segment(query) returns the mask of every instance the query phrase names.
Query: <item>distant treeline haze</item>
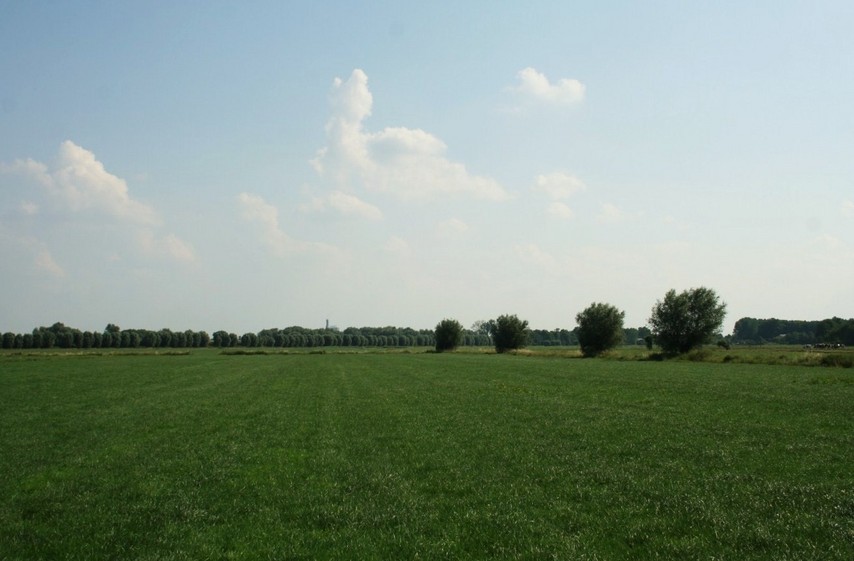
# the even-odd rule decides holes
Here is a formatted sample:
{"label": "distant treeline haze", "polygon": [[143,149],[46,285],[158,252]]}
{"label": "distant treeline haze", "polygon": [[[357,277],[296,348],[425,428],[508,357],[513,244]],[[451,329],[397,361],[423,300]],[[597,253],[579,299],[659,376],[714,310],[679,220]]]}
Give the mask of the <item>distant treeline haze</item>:
{"label": "distant treeline haze", "polygon": [[[62,348],[84,349],[93,348],[168,348],[221,347],[390,347],[435,346],[435,335],[433,330],[392,327],[349,327],[341,331],[336,328],[310,329],[297,326],[265,329],[255,333],[238,334],[220,329],[211,335],[204,331],[184,331],[136,329],[122,329],[114,324],[107,325],[103,332],[82,331],[58,322],[49,327],[37,327],[30,333],[18,334],[7,332],[2,335],[2,349]],[[732,335],[727,337],[732,343],[743,344],[783,343],[792,344],[840,343],[854,346],[854,319],[846,320],[836,317],[819,321],[808,321],[746,318],[737,321]],[[575,330],[559,329],[549,330],[535,329],[529,331],[529,344],[535,346],[576,346],[578,342]],[[463,346],[490,346],[492,342],[485,322],[476,322],[471,329],[464,330]],[[639,344],[651,333],[647,327],[624,329],[624,343]]]}

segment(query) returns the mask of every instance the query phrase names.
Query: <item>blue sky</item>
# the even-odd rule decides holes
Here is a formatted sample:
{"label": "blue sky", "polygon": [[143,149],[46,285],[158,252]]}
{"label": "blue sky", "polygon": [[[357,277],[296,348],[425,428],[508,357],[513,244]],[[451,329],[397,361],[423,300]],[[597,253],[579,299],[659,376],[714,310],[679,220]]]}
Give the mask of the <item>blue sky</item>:
{"label": "blue sky", "polygon": [[575,314],[596,300],[625,309],[627,325],[644,326],[654,303],[670,288],[713,287],[728,304],[727,332],[741,316],[807,319],[854,315],[854,5],[849,2],[328,2],[0,2],[0,285],[0,330],[21,332],[58,321],[84,329],[101,329],[110,321],[124,327],[249,331],[290,325],[405,326],[429,329],[446,316],[470,323],[514,312],[538,328],[573,327]]}

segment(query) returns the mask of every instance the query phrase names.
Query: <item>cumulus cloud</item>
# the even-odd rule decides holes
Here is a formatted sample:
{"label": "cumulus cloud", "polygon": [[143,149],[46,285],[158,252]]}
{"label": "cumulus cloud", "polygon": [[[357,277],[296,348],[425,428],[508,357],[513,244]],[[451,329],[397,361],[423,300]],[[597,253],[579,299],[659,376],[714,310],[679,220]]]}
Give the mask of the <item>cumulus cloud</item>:
{"label": "cumulus cloud", "polygon": [[585,184],[575,176],[561,172],[554,172],[549,174],[538,175],[532,188],[534,191],[543,193],[555,200],[560,200],[568,198],[575,193],[585,189]]}
{"label": "cumulus cloud", "polygon": [[68,140],[61,144],[57,168],[48,173],[44,166],[30,166],[30,173],[46,186],[53,197],[73,211],[93,210],[117,218],[140,224],[157,224],[158,220],[154,210],[149,206],[130,197],[126,181],[106,171],[102,163],[96,159],[95,154]]}
{"label": "cumulus cloud", "polygon": [[626,219],[626,213],[614,205],[609,203],[602,203],[597,219],[600,223],[607,224],[613,224],[621,222]]}
{"label": "cumulus cloud", "polygon": [[66,275],[66,271],[54,258],[48,247],[43,241],[31,236],[23,236],[7,231],[0,222],[0,255],[5,266],[10,270],[23,270],[36,273],[40,278],[55,279],[63,279]]}
{"label": "cumulus cloud", "polygon": [[362,218],[370,220],[380,220],[382,217],[382,213],[379,208],[358,198],[358,197],[339,191],[335,191],[324,197],[315,197],[309,202],[300,206],[300,210],[307,213],[316,212],[322,213],[329,211],[333,211],[343,216],[350,217]]}
{"label": "cumulus cloud", "polygon": [[397,236],[391,236],[384,245],[384,249],[388,252],[401,256],[407,256],[411,255],[412,251],[411,247],[407,241]]}
{"label": "cumulus cloud", "polygon": [[522,262],[542,268],[549,272],[557,272],[559,269],[559,262],[555,257],[535,244],[517,244],[513,246],[513,250],[516,255]]}
{"label": "cumulus cloud", "polygon": [[[14,174],[25,177],[42,187],[44,195],[44,205],[56,212],[72,215],[82,213],[119,222],[136,236],[139,247],[146,253],[164,256],[181,261],[193,260],[192,248],[173,234],[163,235],[158,232],[161,226],[161,221],[154,209],[150,206],[132,198],[125,180],[107,171],[94,153],[66,139],[60,146],[56,165],[52,168],[45,164],[31,159],[17,160],[11,164],[0,164],[0,172]],[[28,199],[22,202],[19,208],[23,215],[32,216],[39,213],[42,205]],[[41,263],[48,269],[55,269],[46,258]]]}
{"label": "cumulus cloud", "polygon": [[237,197],[241,207],[241,215],[244,220],[257,224],[261,229],[263,241],[273,250],[280,253],[289,249],[293,244],[280,228],[278,217],[278,209],[261,198],[244,192]]}
{"label": "cumulus cloud", "polygon": [[280,256],[288,254],[315,250],[325,252],[332,252],[335,248],[321,243],[300,241],[287,236],[279,224],[279,212],[277,208],[260,197],[244,192],[237,197],[241,210],[241,215],[244,220],[256,224],[261,232],[262,241],[269,247],[272,252]]}
{"label": "cumulus cloud", "polygon": [[141,248],[149,255],[159,257],[164,257],[178,261],[185,262],[191,262],[195,260],[194,248],[173,234],[168,234],[164,236],[158,236],[150,230],[144,229],[139,232],[137,236],[137,240]]}
{"label": "cumulus cloud", "polygon": [[537,176],[530,190],[539,193],[543,193],[554,201],[547,207],[547,214],[553,217],[564,220],[573,218],[574,214],[570,207],[565,203],[560,201],[568,199],[575,193],[583,190],[587,187],[578,177],[562,172],[555,172],[548,174],[542,174]]}
{"label": "cumulus cloud", "polygon": [[843,215],[849,217],[854,218],[854,201],[847,200],[842,203],[842,211]]}
{"label": "cumulus cloud", "polygon": [[377,132],[366,131],[363,122],[371,114],[373,99],[367,84],[367,76],[361,69],[355,69],[347,80],[335,79],[330,96],[332,114],[326,126],[327,146],[319,150],[311,164],[321,176],[337,182],[342,188],[360,185],[370,191],[388,193],[405,200],[423,201],[442,195],[461,195],[490,200],[504,200],[509,197],[503,187],[493,179],[470,174],[463,164],[448,160],[445,155],[447,146],[439,139],[426,131],[401,127],[389,127]]}
{"label": "cumulus cloud", "polygon": [[125,180],[107,172],[102,163],[98,161],[93,153],[69,141],[64,141],[60,149],[59,168],[52,174],[58,193],[66,200],[73,210],[94,208],[116,217],[144,224],[157,224],[157,218],[152,208],[131,198]]}
{"label": "cumulus cloud", "polygon": [[557,105],[569,105],[581,102],[584,98],[586,89],[584,84],[575,79],[563,78],[552,84],[544,74],[531,67],[527,67],[517,73],[518,85],[513,89],[527,101],[541,103],[545,103]]}
{"label": "cumulus cloud", "polygon": [[460,219],[452,218],[438,224],[436,228],[437,236],[445,238],[452,238],[461,235],[470,229],[469,225]]}
{"label": "cumulus cloud", "polygon": [[810,242],[812,247],[818,249],[823,249],[833,251],[842,250],[845,246],[843,241],[836,237],[828,234],[824,234],[815,237]]}
{"label": "cumulus cloud", "polygon": [[37,214],[39,210],[39,206],[35,203],[30,201],[22,201],[19,208],[21,212],[25,215],[30,216]]}
{"label": "cumulus cloud", "polygon": [[50,276],[57,278],[61,278],[65,277],[65,271],[54,259],[49,250],[45,247],[39,247],[36,252],[34,258],[34,264],[37,270],[47,273]]}
{"label": "cumulus cloud", "polygon": [[571,208],[563,202],[555,201],[550,204],[547,210],[549,215],[557,218],[567,220],[573,218],[574,214]]}
{"label": "cumulus cloud", "polygon": [[46,165],[28,158],[25,160],[15,160],[12,164],[0,163],[0,172],[10,174],[15,174],[27,176],[34,180],[45,187],[51,187],[53,180],[49,173]]}

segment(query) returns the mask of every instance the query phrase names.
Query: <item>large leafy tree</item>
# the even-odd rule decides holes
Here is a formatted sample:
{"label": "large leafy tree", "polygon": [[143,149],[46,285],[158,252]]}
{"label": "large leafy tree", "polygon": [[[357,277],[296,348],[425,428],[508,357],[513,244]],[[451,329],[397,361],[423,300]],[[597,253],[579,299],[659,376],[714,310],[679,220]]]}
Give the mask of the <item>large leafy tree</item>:
{"label": "large leafy tree", "polygon": [[463,339],[463,327],[457,320],[451,319],[444,319],[438,323],[435,329],[435,348],[437,352],[450,351],[456,349],[461,343]]}
{"label": "large leafy tree", "polygon": [[687,290],[677,294],[673,289],[667,292],[663,300],[656,302],[649,320],[655,342],[668,354],[685,353],[706,343],[714,334],[719,332],[726,314],[726,305],[712,289],[702,287]]}
{"label": "large leafy tree", "polygon": [[624,340],[623,323],[625,313],[610,304],[602,303],[593,303],[584,310],[576,315],[576,321],[578,325],[576,332],[582,353],[586,357],[596,356],[619,345]]}
{"label": "large leafy tree", "polygon": [[496,352],[500,353],[521,348],[527,345],[528,337],[528,321],[519,319],[516,315],[502,315],[495,320],[492,335],[495,346]]}

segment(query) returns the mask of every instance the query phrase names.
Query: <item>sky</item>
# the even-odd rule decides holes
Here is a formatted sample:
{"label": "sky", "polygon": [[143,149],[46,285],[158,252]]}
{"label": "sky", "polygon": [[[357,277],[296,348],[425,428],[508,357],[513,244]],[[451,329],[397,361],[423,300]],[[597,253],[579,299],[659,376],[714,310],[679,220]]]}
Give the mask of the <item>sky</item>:
{"label": "sky", "polygon": [[102,330],[109,322],[128,328],[253,332],[272,327],[393,326],[431,329],[445,317],[465,324],[515,313],[536,329],[574,328],[576,314],[595,301],[625,310],[625,326],[646,326],[652,307],[669,291],[709,286],[727,303],[726,334],[740,317],[810,320],[854,316],[854,2],[846,0],[722,2],[648,1],[508,2],[310,1],[184,2],[0,1],[0,331],[24,332],[59,321],[84,330]]}

